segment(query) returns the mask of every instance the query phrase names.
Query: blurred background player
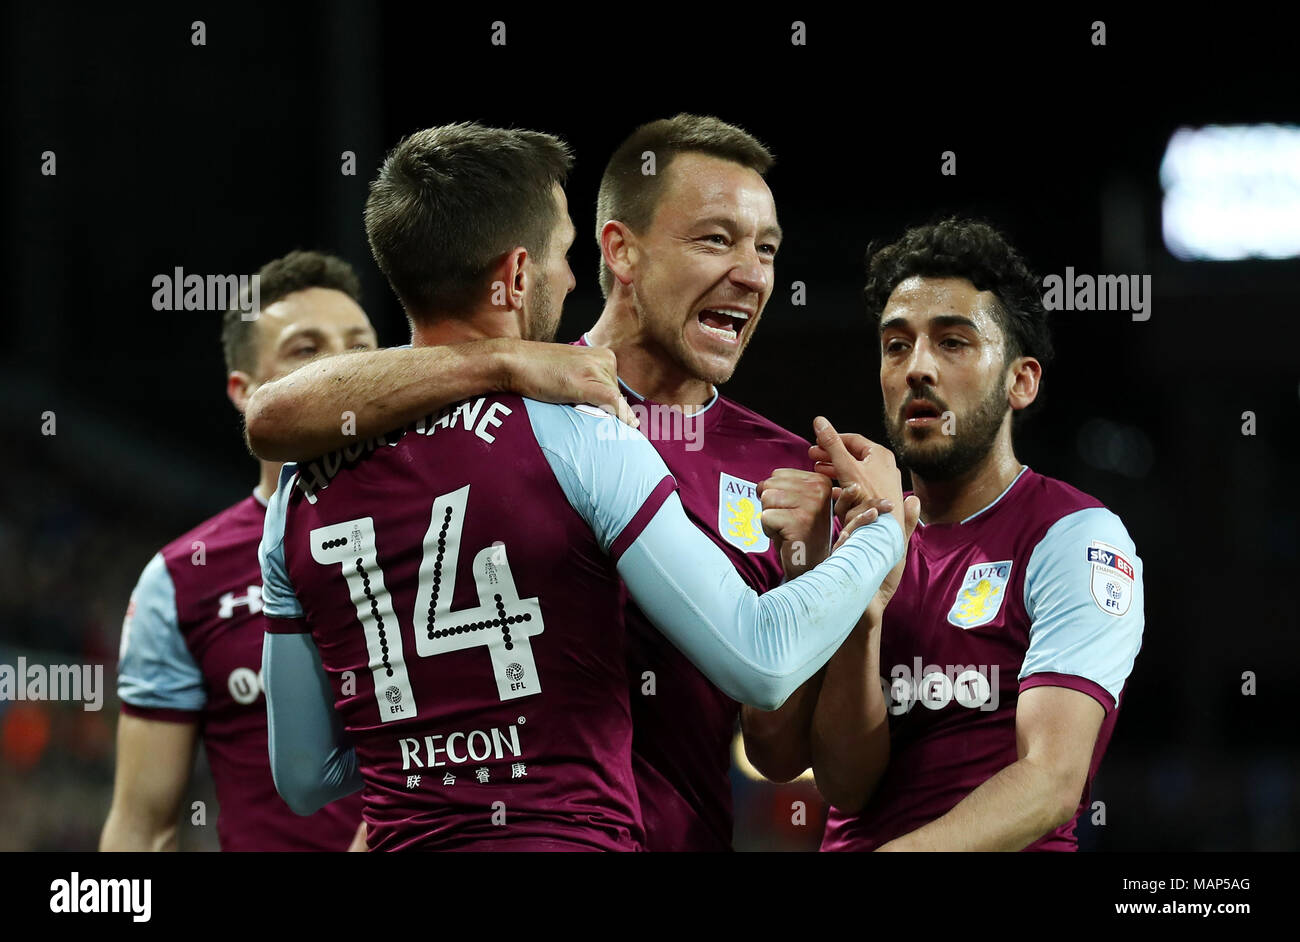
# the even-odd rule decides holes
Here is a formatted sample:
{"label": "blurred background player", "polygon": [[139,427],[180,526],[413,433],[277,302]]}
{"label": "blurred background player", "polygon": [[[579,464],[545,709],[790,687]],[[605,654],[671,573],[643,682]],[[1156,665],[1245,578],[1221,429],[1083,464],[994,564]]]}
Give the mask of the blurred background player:
{"label": "blurred background player", "polygon": [[912,230],[870,256],[866,300],[879,327],[884,415],[890,442],[910,474],[923,513],[895,591],[884,610],[878,661],[865,646],[844,645],[826,669],[809,735],[818,783],[832,804],[823,842],[824,850],[1074,850],[1076,820],[1088,807],[1091,784],[1112,733],[1127,678],[1141,644],[1143,627],[1142,562],[1121,520],[1094,498],[1021,465],[1013,450],[1013,418],[1034,403],[1052,348],[1038,281],[1000,233],[981,222],[954,219]]}
{"label": "blurred background player", "polygon": [[[762,593],[815,564],[828,554],[831,529],[829,480],[814,472],[807,441],[718,394],[716,385],[729,380],[754,333],[773,287],[775,258],[782,238],[773,198],[764,178],[774,158],[753,135],[715,118],[684,114],[638,127],[608,161],[600,186],[595,230],[602,256],[601,284],[606,303],[599,320],[578,343],[615,352],[623,391],[642,420],[641,428],[673,474],[689,518],[723,550],[750,588]],[[729,850],[733,831],[729,752],[741,705],[717,688],[629,602],[629,674],[634,725],[634,764],[649,850]],[[446,402],[428,394],[414,377],[435,370],[436,349],[389,350],[320,364],[260,391],[264,406],[248,418],[253,447],[287,458],[309,458],[320,446],[343,447],[337,416],[345,409],[357,412],[357,434],[367,437],[421,416]],[[791,779],[809,766],[768,749],[763,711],[745,710],[746,745],[756,765],[774,778]],[[645,152],[656,155],[655,174],[642,173]],[[379,410],[358,408],[376,400],[383,401]],[[484,391],[466,384],[463,396]]]}
{"label": "blurred background player", "polygon": [[[795,581],[760,597],[741,580],[731,561],[688,520],[664,460],[639,436],[607,415],[507,396],[482,397],[284,473],[270,509],[262,549],[270,630],[266,652],[272,762],[280,792],[302,811],[365,782],[371,849],[637,849],[641,830],[632,773],[628,675],[620,623],[624,586],[668,636],[732,695],[772,708],[824,662],[860,616],[884,575],[902,558],[902,513],[857,531],[833,557]],[[548,135],[453,124],[412,135],[387,158],[367,203],[367,229],[375,255],[410,316],[415,345],[441,344],[493,336],[551,339],[573,277],[564,256],[574,236],[561,186],[570,161],[562,144]],[[724,201],[713,191],[711,228],[738,242],[752,290],[766,290],[771,197]],[[902,510],[891,457],[879,447],[862,463],[850,459],[825,421],[818,435],[835,456],[837,473]],[[726,283],[730,263],[713,275],[724,283],[695,307],[757,305]],[[356,744],[351,753],[335,726],[339,719]],[[703,355],[726,359],[720,348],[703,346]],[[334,689],[322,690],[322,664]]]}
{"label": "blurred background player", "polygon": [[[294,814],[275,791],[267,756],[267,720],[261,682],[262,643],[265,630],[257,549],[262,534],[267,501],[275,489],[280,464],[262,460],[257,486],[251,495],[167,545],[147,564],[131,597],[122,633],[117,685],[121,702],[113,799],[100,841],[101,850],[176,850],[178,816],[193,765],[196,743],[202,738],[220,806],[217,827],[222,850],[347,850],[361,823],[361,802],[356,797],[340,801],[305,819]],[[316,252],[296,251],[266,264],[259,272],[261,312],[255,319],[244,320],[239,309],[226,312],[222,333],[229,399],[242,414],[250,394],[261,384],[289,372],[315,357],[377,346],[375,332],[360,305],[360,284],[353,269],[342,259]]]}

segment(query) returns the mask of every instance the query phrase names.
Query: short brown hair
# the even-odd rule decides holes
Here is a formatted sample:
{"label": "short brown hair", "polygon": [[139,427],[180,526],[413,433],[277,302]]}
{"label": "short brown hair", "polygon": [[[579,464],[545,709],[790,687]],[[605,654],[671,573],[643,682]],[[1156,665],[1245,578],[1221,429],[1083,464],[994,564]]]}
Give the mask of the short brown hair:
{"label": "short brown hair", "polygon": [[[295,250],[264,265],[257,273],[259,306],[263,309],[295,292],[314,287],[336,290],[345,294],[360,305],[361,301],[361,286],[357,274],[349,263],[338,257],[317,251]],[[255,320],[244,320],[245,309],[236,304],[224,313],[221,336],[227,372],[238,370],[251,373],[256,371],[258,356],[256,345]]]}
{"label": "short brown hair", "polygon": [[371,187],[365,210],[366,233],[375,259],[412,319],[466,312],[484,295],[486,275],[505,253],[520,244],[539,261],[546,255],[559,216],[552,185],[563,185],[572,164],[571,151],[560,138],[534,131],[485,127],[476,123],[458,123],[419,131],[402,140],[388,155]]}
{"label": "short brown hair", "polygon": [[[618,220],[636,232],[644,231],[652,223],[664,185],[666,171],[675,157],[682,153],[695,152],[738,163],[764,176],[776,160],[763,144],[743,129],[714,117],[682,113],[670,119],[661,119],[640,126],[620,145],[608,162],[600,184],[597,205],[596,234],[598,245],[601,231],[607,221]],[[613,276],[601,256],[600,281],[603,295],[607,298],[613,286]],[[643,173],[644,154],[647,150],[655,156],[654,174]]]}

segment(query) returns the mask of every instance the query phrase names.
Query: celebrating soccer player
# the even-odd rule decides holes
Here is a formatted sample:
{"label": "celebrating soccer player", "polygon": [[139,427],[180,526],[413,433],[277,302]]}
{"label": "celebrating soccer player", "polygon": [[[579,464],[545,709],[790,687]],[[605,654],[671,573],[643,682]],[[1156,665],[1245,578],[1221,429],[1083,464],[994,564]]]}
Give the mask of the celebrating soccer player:
{"label": "celebrating soccer player", "polygon": [[[715,118],[685,114],[643,125],[626,138],[607,163],[600,186],[595,228],[602,259],[601,287],[607,301],[599,320],[578,344],[616,353],[620,380],[645,433],[677,481],[679,495],[692,521],[720,547],[749,586],[762,593],[820,561],[830,550],[829,480],[814,471],[806,441],[718,394],[716,386],[730,379],[771,295],[781,234],[771,191],[764,180],[774,158],[753,135]],[[650,850],[727,850],[732,846],[730,747],[741,705],[712,683],[630,604],[628,660],[637,786]],[[308,458],[323,446],[343,447],[337,415],[352,409],[362,438],[414,419],[447,402],[421,376],[445,378],[439,368],[447,349],[386,350],[321,364],[261,390],[248,418],[253,447],[287,458]],[[762,710],[744,710],[745,744],[757,766],[772,777],[791,779],[809,766],[809,759],[790,759],[768,739],[783,734]],[[490,391],[465,381],[462,396]],[[472,345],[461,345],[460,363],[472,360]],[[646,172],[645,153],[655,155],[654,173]],[[815,700],[800,696],[808,716]]]}
{"label": "celebrating soccer player", "polygon": [[883,625],[868,644],[843,646],[825,670],[809,735],[816,779],[833,805],[822,845],[827,850],[1074,850],[1077,816],[1087,808],[1091,783],[1113,730],[1125,683],[1140,647],[1143,624],[1142,563],[1120,519],[1094,498],[1026,467],[1015,457],[1012,433],[1014,416],[1034,403],[1052,348],[1037,280],[999,232],[979,222],[956,219],[915,229],[870,256],[866,299],[880,330],[882,399],[889,438],[921,499],[922,523],[909,543],[906,568],[884,585]]}
{"label": "celebrating soccer player", "polygon": [[[857,485],[856,525],[835,553],[799,577],[760,596],[747,586],[728,557],[690,522],[667,466],[645,439],[604,413],[495,394],[460,403],[432,417],[285,471],[268,515],[262,551],[270,629],[265,652],[273,766],[281,793],[303,812],[364,783],[370,849],[637,849],[642,831],[632,770],[628,675],[623,628],[623,587],[648,618],[728,695],[772,710],[825,662],[856,623],[885,575],[903,558],[903,500],[890,453],[877,445],[855,461],[823,419],[817,433],[842,482]],[[417,348],[494,337],[550,340],[573,278],[565,257],[574,235],[561,185],[570,165],[566,147],[549,135],[457,124],[414,134],[394,149],[372,187],[365,220],[373,251],[409,315]],[[736,210],[723,241],[741,241],[748,273],[763,265],[769,217],[753,195]],[[696,301],[699,314],[721,307],[723,320],[754,300],[726,283]],[[720,348],[700,347],[704,355],[725,360]]]}
{"label": "celebrating soccer player", "polygon": [[[131,598],[123,627],[118,682],[121,710],[114,795],[101,840],[102,850],[175,850],[180,806],[189,780],[197,742],[202,737],[220,805],[217,828],[222,850],[346,850],[361,822],[361,802],[353,797],[329,806],[307,820],[295,815],[275,792],[267,755],[267,719],[261,684],[262,645],[265,628],[257,548],[263,532],[266,503],[275,488],[281,464],[261,460],[259,483],[248,497],[168,544],[147,564]],[[258,272],[260,315],[248,320],[238,308],[225,313],[222,335],[227,371],[227,395],[241,413],[256,388],[318,356],[376,347],[375,332],[360,305],[360,281],[346,261],[321,253],[296,251],[267,264]]]}

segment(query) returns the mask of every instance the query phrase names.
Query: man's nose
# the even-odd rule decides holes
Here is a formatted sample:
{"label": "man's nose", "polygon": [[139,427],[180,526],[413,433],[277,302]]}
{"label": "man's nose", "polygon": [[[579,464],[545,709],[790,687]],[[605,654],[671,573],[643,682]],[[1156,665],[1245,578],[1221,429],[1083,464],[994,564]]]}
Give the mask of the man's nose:
{"label": "man's nose", "polygon": [[732,282],[753,292],[762,295],[767,293],[771,277],[771,267],[765,264],[759,254],[756,247],[751,246],[744,250],[743,256],[732,269],[729,275]]}
{"label": "man's nose", "polygon": [[937,362],[928,341],[921,337],[914,346],[907,367],[907,380],[909,387],[916,388],[920,386],[936,386],[938,373]]}

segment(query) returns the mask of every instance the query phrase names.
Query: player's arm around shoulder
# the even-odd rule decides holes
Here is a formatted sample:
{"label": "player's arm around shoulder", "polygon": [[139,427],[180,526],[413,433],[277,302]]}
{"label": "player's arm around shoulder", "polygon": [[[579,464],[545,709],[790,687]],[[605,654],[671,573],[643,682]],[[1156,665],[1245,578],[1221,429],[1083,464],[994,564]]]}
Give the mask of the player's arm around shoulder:
{"label": "player's arm around shoulder", "polygon": [[118,694],[125,707],[119,717],[113,798],[99,843],[102,851],[160,851],[177,849],[177,821],[190,776],[198,734],[198,717],[205,700],[202,676],[180,634],[172,582],[161,553],[148,563],[133,594],[124,623],[118,672]]}
{"label": "player's arm around shoulder", "polygon": [[588,402],[606,409],[634,425],[636,421],[618,387],[614,354],[606,349],[499,338],[438,347],[408,347],[346,353],[313,361],[278,379],[261,385],[250,398],[244,415],[249,449],[267,461],[303,460],[388,432],[471,396],[508,392],[550,402]]}

